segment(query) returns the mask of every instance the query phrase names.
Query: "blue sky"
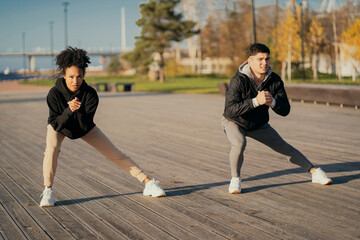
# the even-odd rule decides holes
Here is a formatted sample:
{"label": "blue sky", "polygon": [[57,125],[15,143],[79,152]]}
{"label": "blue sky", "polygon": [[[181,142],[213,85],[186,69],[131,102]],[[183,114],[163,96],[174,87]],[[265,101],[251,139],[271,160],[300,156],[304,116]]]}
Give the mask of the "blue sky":
{"label": "blue sky", "polygon": [[[69,45],[84,48],[89,51],[94,50],[121,50],[121,7],[124,7],[126,12],[126,44],[128,48],[133,48],[134,44],[134,37],[140,34],[140,29],[135,22],[140,17],[139,8],[139,4],[148,1],[144,0],[65,0],[71,4],[68,5],[68,41]],[[25,48],[27,52],[32,52],[39,51],[46,52],[50,51],[50,21],[54,21],[54,50],[59,51],[64,48],[64,13],[63,0],[0,0],[0,53],[13,52],[22,52],[22,33],[25,32]],[[314,9],[319,8],[322,0],[308,0],[309,5]],[[275,0],[255,0],[255,5],[261,5],[274,4]],[[281,6],[287,5],[288,0],[278,0]],[[336,0],[337,4],[345,2],[345,0]]]}
{"label": "blue sky", "polygon": [[[134,36],[139,35],[140,30],[135,23],[140,16],[139,9],[139,4],[147,1],[138,0],[66,0],[70,3],[68,6],[68,41],[69,45],[85,48],[97,48],[98,50],[102,47],[121,49],[121,7],[125,7],[126,27],[126,42],[128,47],[133,47],[134,41]],[[0,52],[22,52],[22,33],[25,32],[25,47],[26,51],[33,52],[37,49],[50,51],[50,21],[54,21],[54,50],[62,50],[64,47],[64,11],[63,1],[57,0],[0,0],[0,32],[1,36],[0,45]]]}

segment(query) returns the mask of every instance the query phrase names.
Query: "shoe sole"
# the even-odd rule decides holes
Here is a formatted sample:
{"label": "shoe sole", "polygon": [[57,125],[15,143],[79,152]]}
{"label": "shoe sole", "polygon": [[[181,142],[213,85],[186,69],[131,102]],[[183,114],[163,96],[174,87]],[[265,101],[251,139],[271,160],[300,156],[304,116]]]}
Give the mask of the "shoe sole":
{"label": "shoe sole", "polygon": [[229,192],[232,194],[239,194],[241,193],[237,190],[232,191],[234,192]]}
{"label": "shoe sole", "polygon": [[330,180],[326,183],[322,185],[329,185],[333,182]]}
{"label": "shoe sole", "polygon": [[40,205],[40,207],[53,207],[55,205],[51,205],[50,204],[46,205]]}
{"label": "shoe sole", "polygon": [[160,197],[165,197],[167,195],[165,194],[160,194],[162,195],[151,196],[155,198]]}
{"label": "shoe sole", "polygon": [[152,196],[154,195],[148,194],[142,194],[145,196],[150,196],[155,198],[158,197],[165,197],[166,196],[165,192],[164,194],[158,195]]}
{"label": "shoe sole", "polygon": [[312,182],[315,183],[323,185],[330,185],[332,182],[332,180],[327,181],[329,182],[324,183],[316,182]]}

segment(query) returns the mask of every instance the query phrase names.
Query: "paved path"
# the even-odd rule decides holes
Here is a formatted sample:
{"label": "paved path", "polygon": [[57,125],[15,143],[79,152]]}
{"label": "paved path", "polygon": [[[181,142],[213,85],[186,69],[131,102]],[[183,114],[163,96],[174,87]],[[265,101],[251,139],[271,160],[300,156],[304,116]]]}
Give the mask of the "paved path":
{"label": "paved path", "polygon": [[50,89],[51,88],[46,86],[42,86],[30,85],[20,84],[20,82],[15,80],[11,80],[13,81],[0,81],[0,91],[1,93],[10,92],[27,92],[32,91],[30,92],[39,91],[46,91]]}
{"label": "paved path", "polygon": [[291,115],[285,118],[271,114],[271,123],[285,139],[307,155],[309,159],[323,168],[334,181],[334,185],[322,186],[311,183],[309,175],[288,162],[286,158],[249,139],[242,176],[244,193],[239,195],[228,195],[229,168],[228,159],[229,144],[220,127],[220,119],[225,99],[218,95],[155,94],[134,93],[101,94],[99,107],[95,120],[98,126],[119,148],[129,155],[150,175],[158,179],[167,192],[168,197],[157,199],[142,196],[143,185],[118,168],[81,140],[72,141],[67,138],[63,144],[54,189],[57,202],[55,207],[42,209],[38,205],[42,189],[42,159],[45,145],[46,125],[48,111],[45,101],[46,91],[27,92],[4,92],[0,94],[0,239],[253,239],[355,239],[360,237],[360,147],[360,112],[355,109],[293,103]]}

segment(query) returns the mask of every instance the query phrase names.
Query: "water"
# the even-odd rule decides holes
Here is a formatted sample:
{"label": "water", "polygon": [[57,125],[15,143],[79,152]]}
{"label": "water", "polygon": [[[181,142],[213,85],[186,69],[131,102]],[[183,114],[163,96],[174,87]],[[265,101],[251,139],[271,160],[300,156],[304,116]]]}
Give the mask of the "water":
{"label": "water", "polygon": [[[9,80],[23,79],[23,74],[15,73],[19,70],[24,69],[23,57],[21,56],[0,56],[0,81]],[[37,71],[48,70],[56,67],[55,65],[55,61],[52,60],[51,56],[40,56],[35,58],[35,68]],[[93,62],[88,66],[97,66],[101,65],[99,56],[91,56],[90,62]],[[42,77],[38,75],[33,75],[27,74],[28,79],[36,77]],[[26,56],[26,69],[29,69],[29,61]],[[4,74],[4,71],[8,68],[11,72],[7,75]]]}
{"label": "water", "polygon": [[[10,72],[14,72],[20,69],[24,69],[23,59],[25,59],[21,56],[0,56],[0,71],[2,74],[7,67],[8,67],[10,71]],[[35,58],[35,62],[36,70],[46,69],[50,69],[52,66],[52,61],[50,55],[49,57],[45,56],[40,56],[42,57],[37,57]],[[29,61],[27,57],[25,57],[26,63],[26,68],[29,68]]]}
{"label": "water", "polygon": [[[20,80],[24,79],[24,75],[23,74],[15,73],[10,73],[6,75],[4,73],[0,73],[0,83],[1,81],[16,80]],[[31,75],[26,75],[26,79],[33,79],[46,78],[50,78],[47,76],[38,75],[34,74],[29,74]]]}

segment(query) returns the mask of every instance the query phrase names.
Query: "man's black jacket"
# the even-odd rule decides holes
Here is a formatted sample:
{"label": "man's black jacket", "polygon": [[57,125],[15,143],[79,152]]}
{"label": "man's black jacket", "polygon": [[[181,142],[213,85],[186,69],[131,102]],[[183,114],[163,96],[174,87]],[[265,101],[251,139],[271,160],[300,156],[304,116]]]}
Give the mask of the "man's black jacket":
{"label": "man's black jacket", "polygon": [[270,108],[266,105],[262,105],[255,108],[251,100],[256,97],[259,91],[265,90],[270,92],[277,102],[273,108],[276,113],[282,116],[288,115],[290,111],[290,106],[284,86],[283,82],[279,76],[272,71],[270,75],[261,85],[259,89],[256,85],[255,82],[246,75],[238,71],[235,76],[231,79],[228,89],[226,91],[225,109],[223,114],[225,118],[236,123],[246,130],[252,131],[269,122],[269,116],[268,109]]}

